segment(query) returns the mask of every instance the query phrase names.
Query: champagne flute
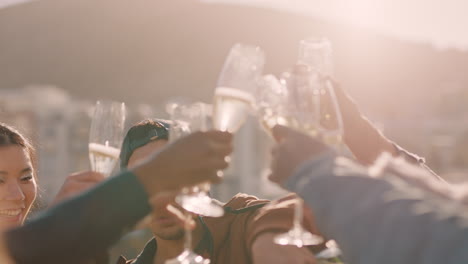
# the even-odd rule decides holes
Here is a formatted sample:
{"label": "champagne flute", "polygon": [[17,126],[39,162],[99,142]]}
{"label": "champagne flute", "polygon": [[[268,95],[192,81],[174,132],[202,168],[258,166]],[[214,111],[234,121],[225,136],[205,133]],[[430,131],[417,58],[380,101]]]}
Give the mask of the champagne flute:
{"label": "champagne flute", "polygon": [[264,76],[259,80],[256,92],[256,111],[259,118],[264,129],[272,136],[271,129],[278,124],[288,126],[288,106],[287,104],[288,92],[285,86],[272,74],[269,74]]}
{"label": "champagne flute", "polygon": [[313,71],[319,72],[321,74],[328,76],[333,76],[333,70],[332,47],[330,41],[327,39],[322,37],[318,38],[311,37],[300,41],[299,46],[298,63],[307,65],[311,67]]}
{"label": "champagne flute", "polygon": [[[282,80],[288,88],[289,112],[291,116],[289,126],[312,136],[319,138],[326,143],[338,149],[342,147],[343,123],[341,113],[333,87],[329,81],[321,76],[326,75],[332,75],[331,45],[327,39],[309,39],[300,42],[298,63],[294,68],[292,73],[284,73]],[[323,239],[305,230],[300,223],[303,213],[303,199],[298,199],[295,208],[293,226],[291,230],[286,233],[275,237],[275,243],[283,245],[295,245],[299,247],[306,245],[312,245],[321,243]]]}
{"label": "champagne flute", "polygon": [[[224,213],[222,207],[209,207],[214,205],[211,199],[207,194],[206,184],[201,184],[191,187],[183,188],[180,194],[176,197],[176,201],[186,210],[186,216],[184,228],[185,229],[184,238],[184,250],[176,257],[165,262],[167,264],[209,264],[211,260],[203,258],[192,250],[192,232],[189,227],[189,224],[192,219],[192,215],[189,211],[193,212],[199,210],[206,215],[212,214],[218,216]],[[194,131],[199,130],[206,130],[207,126],[206,122],[207,118],[207,105],[202,103],[196,103],[192,105],[185,105],[173,102],[167,105],[167,110],[171,116],[171,124],[169,134],[169,144],[184,136],[189,134]]]}
{"label": "champagne flute", "polygon": [[[298,85],[302,79],[298,76],[285,72],[280,82],[274,75],[266,75],[259,81],[256,95],[257,99],[257,111],[264,127],[270,132],[275,125],[279,124],[291,127],[296,129],[309,128],[314,127],[315,121],[314,113],[304,115],[300,112],[302,104],[299,95],[299,89]],[[275,236],[274,242],[281,245],[293,245],[300,247],[319,244],[323,242],[322,238],[309,232],[303,227],[301,223],[303,219],[303,199],[297,198],[295,202],[293,221],[293,225],[291,229],[285,233]],[[297,106],[292,106],[295,104],[301,104]]]}
{"label": "champagne flute", "polygon": [[92,170],[101,173],[106,176],[109,176],[112,172],[119,158],[120,150],[122,142],[126,112],[125,111],[125,104],[121,102],[109,101],[97,101],[91,124],[89,142],[89,156]]}
{"label": "champagne flute", "polygon": [[[240,128],[253,108],[255,101],[254,94],[256,87],[256,83],[262,72],[265,62],[265,56],[263,51],[259,47],[237,43],[231,49],[225,61],[217,83],[214,96],[214,101],[213,124],[214,128],[223,131],[234,133]],[[216,173],[219,177],[223,176],[224,172],[220,170]],[[225,161],[229,161],[231,157],[227,156]]]}
{"label": "champagne flute", "polygon": [[[171,116],[172,122],[173,123],[170,129],[169,138],[170,142],[186,134],[196,131],[207,131],[211,126],[212,107],[211,105],[199,102],[191,104],[182,104],[174,102],[167,105],[167,109]],[[180,195],[177,196],[177,202],[185,209],[191,212],[206,216],[215,217],[219,217],[224,214],[224,210],[222,206],[213,202],[212,198],[208,195],[210,188],[210,183],[203,183],[189,187],[183,188]]]}
{"label": "champagne flute", "polygon": [[321,110],[319,126],[322,139],[341,153],[343,153],[343,146],[342,138],[344,131],[343,119],[334,88],[330,80],[322,77],[331,77],[334,75],[333,66],[333,52],[331,44],[329,40],[325,38],[315,38],[311,37],[300,41],[299,50],[298,61],[300,64],[304,64],[310,67],[310,71],[320,92]]}
{"label": "champagne flute", "polygon": [[245,121],[255,101],[254,94],[256,87],[256,83],[262,72],[265,61],[264,53],[259,47],[241,44],[237,43],[232,47],[226,59],[222,70],[220,74],[214,96],[214,111],[213,120],[214,128],[223,131],[227,131],[233,133],[239,129]]}
{"label": "champagne flute", "polygon": [[320,252],[315,256],[317,260],[327,260],[332,259],[336,260],[339,259],[342,254],[342,252],[335,240],[330,240],[326,242],[326,249],[325,249]]}

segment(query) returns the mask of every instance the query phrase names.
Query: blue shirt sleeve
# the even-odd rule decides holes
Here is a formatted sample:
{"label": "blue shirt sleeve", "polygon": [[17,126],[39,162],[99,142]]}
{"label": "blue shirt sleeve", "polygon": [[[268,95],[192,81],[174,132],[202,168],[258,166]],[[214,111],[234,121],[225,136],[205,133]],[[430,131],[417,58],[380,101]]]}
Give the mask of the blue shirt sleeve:
{"label": "blue shirt sleeve", "polygon": [[336,157],[332,152],[326,152],[315,159],[303,164],[285,184],[288,189],[298,193],[313,210],[317,226],[326,237],[335,239],[340,246],[346,263],[373,264],[390,264],[399,263],[424,264],[448,263],[452,264],[468,263],[468,208],[445,196],[441,196],[425,188],[421,188],[410,181],[405,181],[405,177],[395,177],[389,174],[381,178],[373,178],[368,176],[367,168],[361,167],[346,159]]}
{"label": "blue shirt sleeve", "polygon": [[147,195],[143,187],[134,175],[127,171],[109,179],[92,189],[45,212],[23,226],[10,231],[6,233],[7,245],[12,257],[18,264],[35,263],[79,263],[90,258],[106,249],[119,239],[122,233],[127,229],[132,227],[140,219],[150,212]]}

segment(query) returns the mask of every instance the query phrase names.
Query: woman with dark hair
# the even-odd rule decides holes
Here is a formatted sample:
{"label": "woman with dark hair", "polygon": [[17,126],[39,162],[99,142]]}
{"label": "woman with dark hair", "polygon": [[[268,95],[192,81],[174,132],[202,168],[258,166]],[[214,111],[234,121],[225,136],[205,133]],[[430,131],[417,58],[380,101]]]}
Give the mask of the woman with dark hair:
{"label": "woman with dark hair", "polygon": [[30,141],[13,128],[0,122],[0,232],[10,228],[22,225],[28,214],[36,198],[37,192],[37,183],[35,165],[35,150]]}
{"label": "woman with dark hair", "polygon": [[[122,233],[132,227],[152,210],[148,200],[158,193],[205,181],[219,181],[216,171],[227,168],[225,157],[232,152],[232,137],[230,133],[217,131],[199,132],[187,136],[151,155],[137,166],[111,177],[78,195],[75,191],[83,188],[79,183],[62,193],[57,204],[21,226],[35,199],[37,191],[34,163],[34,150],[29,142],[14,129],[6,125],[0,123],[0,264],[14,263],[18,264],[35,263],[72,263],[81,264],[94,258],[119,239]],[[70,177],[69,183],[78,183],[85,180],[81,173]],[[169,179],[166,175],[173,175]]]}

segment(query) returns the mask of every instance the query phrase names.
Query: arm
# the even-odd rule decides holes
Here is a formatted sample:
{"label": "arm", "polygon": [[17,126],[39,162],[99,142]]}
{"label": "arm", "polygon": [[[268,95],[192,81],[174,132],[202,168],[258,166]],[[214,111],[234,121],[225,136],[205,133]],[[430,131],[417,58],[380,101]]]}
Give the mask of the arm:
{"label": "arm", "polygon": [[79,263],[104,250],[119,238],[124,230],[131,227],[151,210],[147,198],[163,190],[170,190],[201,182],[219,180],[216,171],[228,167],[224,157],[232,151],[232,137],[229,133],[223,132],[210,131],[193,133],[167,146],[131,171],[123,172],[109,179],[86,192],[62,203],[44,213],[24,226],[7,232],[4,237],[8,252],[17,264],[30,263]]}
{"label": "arm", "polygon": [[46,212],[33,221],[20,228],[7,232],[6,239],[11,254],[17,263],[35,263],[39,261],[45,263],[78,263],[91,257],[104,250],[118,239],[125,230],[132,227],[138,220],[150,212],[147,194],[135,176],[128,171],[118,176],[111,178],[103,184],[73,199],[69,200]]}
{"label": "arm", "polygon": [[383,135],[361,111],[356,103],[343,89],[337,82],[330,80],[333,84],[341,111],[343,117],[344,131],[344,141],[356,158],[358,162],[366,166],[372,164],[384,152],[390,153],[394,157],[398,156],[402,157],[409,162],[414,164],[418,164],[429,172],[430,172],[429,176],[432,176],[440,180],[443,180],[427,166],[424,159],[404,149],[394,142],[393,142]]}
{"label": "arm", "polygon": [[83,172],[75,173],[68,176],[65,180],[63,184],[52,202],[51,202],[50,206],[53,206],[61,202],[77,195],[85,191],[90,189],[105,180],[105,176],[99,173],[91,171],[85,171]]}
{"label": "arm", "polygon": [[[85,171],[72,174],[67,177],[64,182],[54,199],[49,205],[49,208],[63,201],[71,198],[90,189],[106,179],[106,177],[99,173],[91,171]],[[107,251],[103,251],[98,254],[86,261],[81,264],[92,264],[109,263],[109,256]]]}
{"label": "arm", "polygon": [[[462,206],[456,206],[456,202],[448,196],[432,189],[431,184],[417,185],[411,175],[394,177],[388,174],[387,180],[368,178],[367,171],[343,159],[339,159],[331,152],[327,152],[303,166],[287,181],[286,186],[292,191],[296,191],[314,211],[317,226],[326,236],[335,238],[343,251],[344,259],[350,263],[377,263],[381,264],[392,263],[466,263],[468,259],[468,228],[466,223],[468,219],[459,212],[467,210]],[[417,214],[416,210],[424,210]],[[446,209],[453,206],[451,210]]]}

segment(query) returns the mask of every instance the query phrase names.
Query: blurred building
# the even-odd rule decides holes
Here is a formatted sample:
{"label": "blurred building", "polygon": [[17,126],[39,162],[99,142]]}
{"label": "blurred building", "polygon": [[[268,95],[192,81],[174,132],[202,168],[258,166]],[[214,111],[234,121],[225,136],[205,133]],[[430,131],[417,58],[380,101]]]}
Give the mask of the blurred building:
{"label": "blurred building", "polygon": [[[94,102],[72,98],[65,90],[56,87],[46,86],[33,86],[21,89],[0,89],[0,121],[12,125],[31,138],[37,149],[38,159],[38,176],[42,202],[48,203],[54,196],[62,184],[66,176],[75,172],[89,169],[88,147],[89,131]],[[142,104],[129,109],[126,123],[131,124],[146,117],[155,115],[153,107]]]}
{"label": "blurred building", "polygon": [[[466,86],[461,83],[451,82],[445,82],[440,84],[439,94],[430,96],[426,94],[420,95],[425,98],[418,103],[412,103],[404,106],[404,111],[398,111],[398,115],[393,116],[389,115],[374,118],[381,122],[387,136],[407,149],[424,157],[431,168],[448,180],[455,182],[466,181],[468,178],[468,168],[468,90]],[[395,105],[395,110],[399,107]]]}
{"label": "blurred building", "polygon": [[[56,87],[44,86],[36,86],[22,89],[6,90],[0,90],[0,121],[14,126],[31,139],[37,148],[38,160],[38,179],[43,201],[48,202],[62,184],[65,176],[73,171],[86,169],[82,156],[87,150],[86,144],[87,140],[86,129],[89,125],[89,115],[84,118],[76,113],[81,111],[88,112],[89,106],[73,101],[66,92]],[[75,131],[75,127],[80,129]]]}

